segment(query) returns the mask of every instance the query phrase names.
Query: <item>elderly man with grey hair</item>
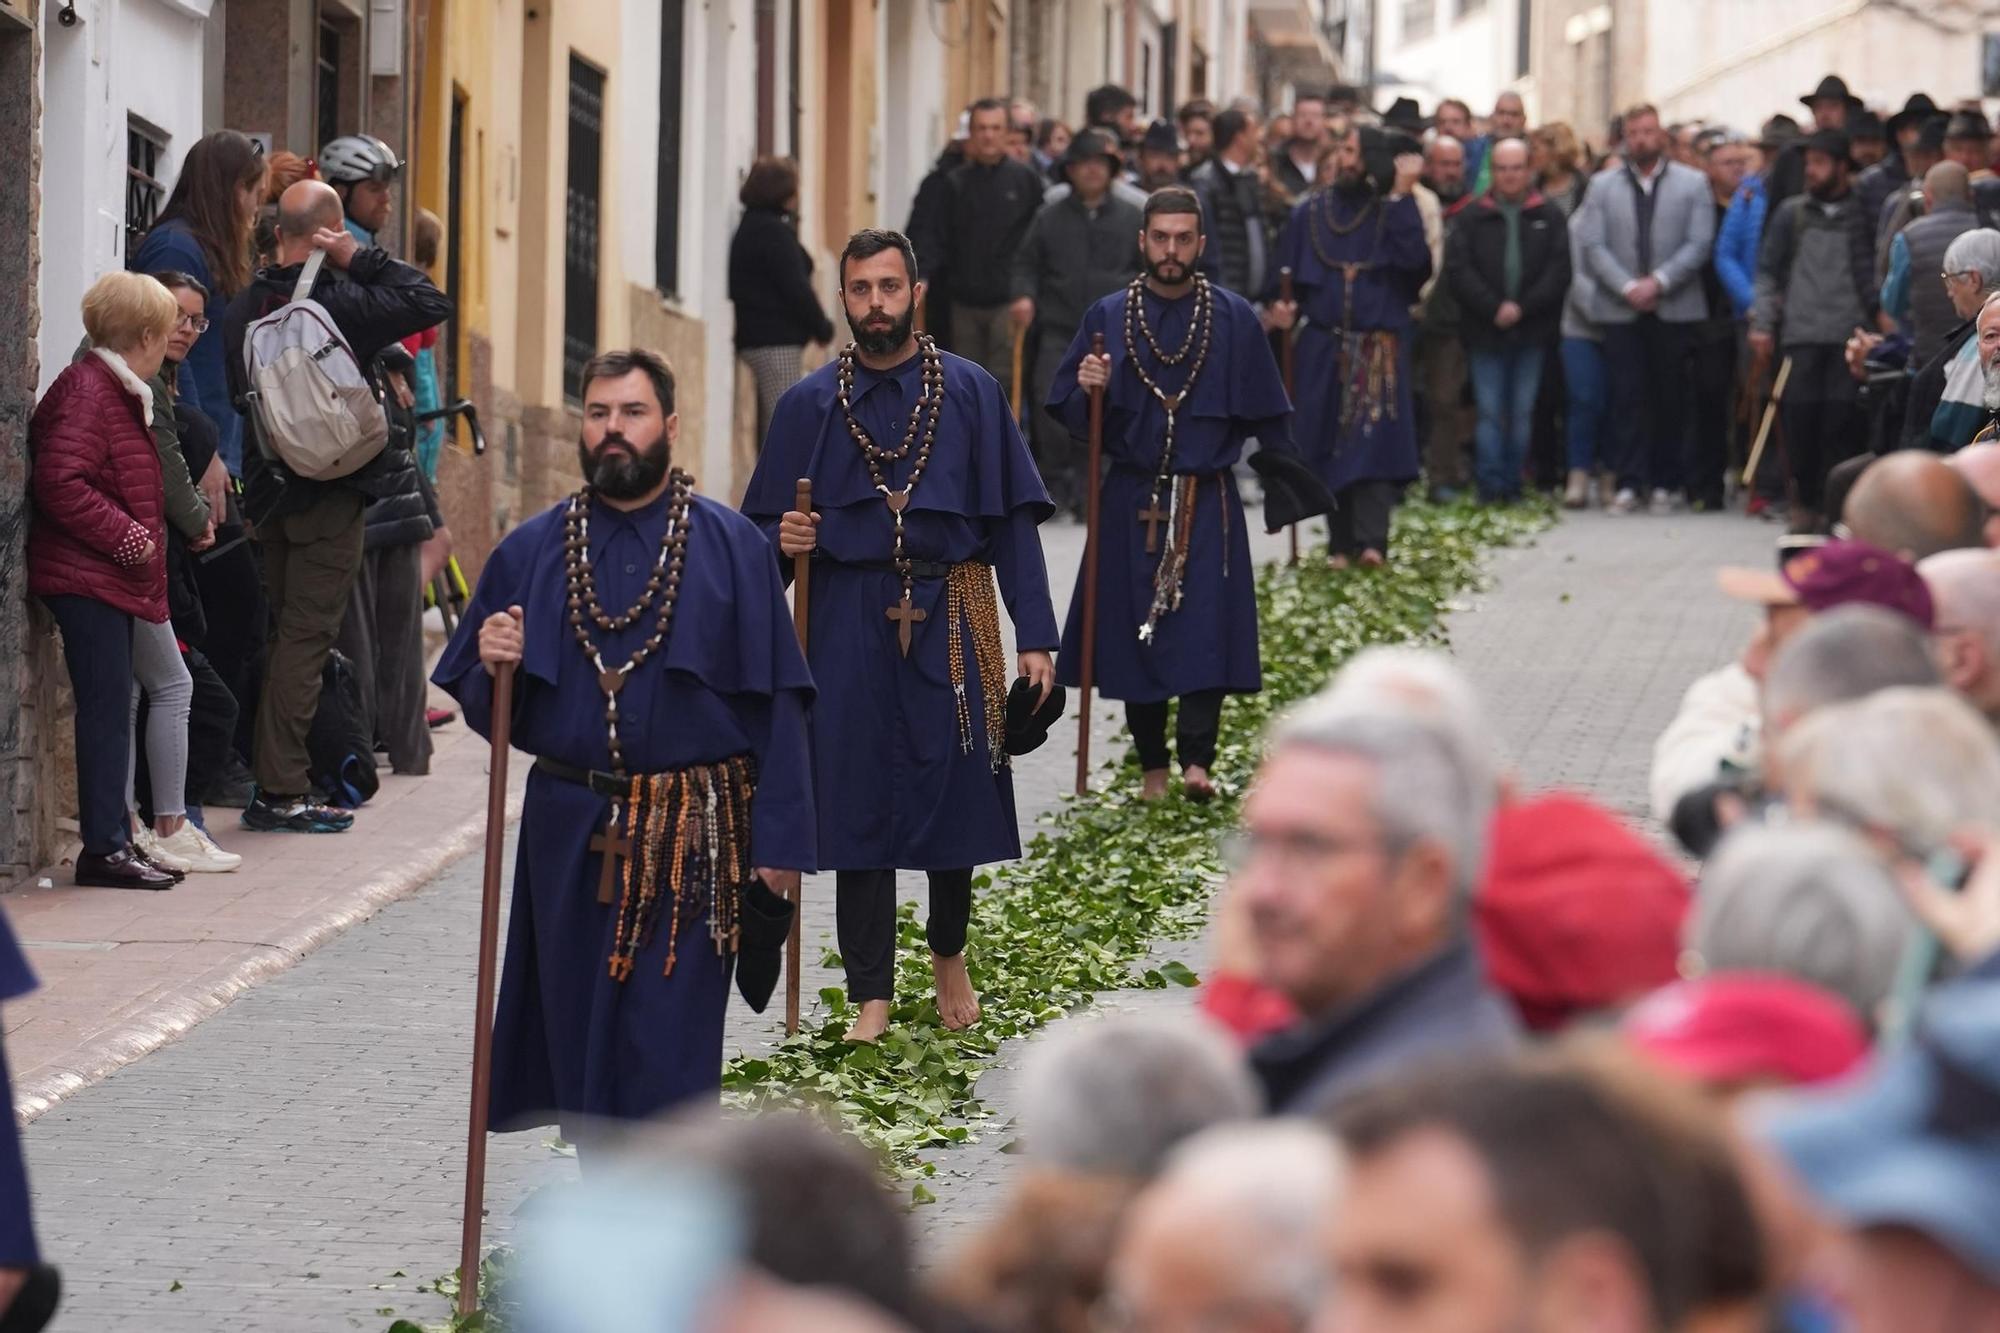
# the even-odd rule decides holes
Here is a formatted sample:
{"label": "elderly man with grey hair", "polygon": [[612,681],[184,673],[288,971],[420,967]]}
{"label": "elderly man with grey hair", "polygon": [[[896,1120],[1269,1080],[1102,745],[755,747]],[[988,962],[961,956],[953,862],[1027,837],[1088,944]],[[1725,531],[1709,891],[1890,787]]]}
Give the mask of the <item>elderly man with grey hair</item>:
{"label": "elderly man with grey hair", "polygon": [[1321,1242],[1337,1208],[1343,1174],[1342,1155],[1330,1131],[1311,1122],[1286,1120],[1212,1129],[1176,1150],[1159,1179],[1136,1199],[1129,1213],[1110,1268],[1103,1310],[1107,1327],[1136,1330],[1201,1329],[1216,1333],[1297,1333],[1305,1328],[1330,1279]]}
{"label": "elderly man with grey hair", "polygon": [[1906,616],[1872,605],[1849,605],[1816,615],[1786,641],[1766,671],[1762,698],[1764,738],[1767,744],[1815,711],[1897,686],[1936,686],[1942,680],[1924,628]]}
{"label": "elderly man with grey hair", "polygon": [[1932,644],[1946,683],[1996,727],[2000,727],[2000,552],[1986,549],[1958,549],[1939,553],[1922,560],[1917,567],[1931,593],[1937,614]]}
{"label": "elderly man with grey hair", "polygon": [[1328,1108],[1345,1093],[1421,1059],[1506,1047],[1516,1039],[1515,1020],[1486,980],[1469,934],[1469,902],[1480,875],[1497,791],[1493,770],[1438,726],[1407,714],[1357,712],[1334,691],[1317,697],[1281,721],[1226,851],[1254,940],[1261,980],[1285,996],[1302,1017],[1252,1050],[1252,1063],[1275,1113],[1311,1113]]}
{"label": "elderly man with grey hair", "polygon": [[1068,1172],[1143,1180],[1151,1177],[1180,1141],[1212,1126],[1256,1116],[1261,1108],[1257,1087],[1237,1049],[1219,1032],[1182,1016],[1171,1019],[1123,1015],[1070,1022],[1031,1049],[1025,1069],[1020,1123],[1026,1152],[1035,1164]]}
{"label": "elderly man with grey hair", "polygon": [[1954,317],[1929,356],[1910,361],[1914,368],[1902,430],[1902,447],[1948,453],[1967,445],[1994,413],[1987,403],[1988,371],[1982,360],[1977,324],[1982,307],[2000,290],[2000,231],[1978,226],[1959,235],[1946,247],[1938,276],[1919,275],[1919,283],[1936,282]]}

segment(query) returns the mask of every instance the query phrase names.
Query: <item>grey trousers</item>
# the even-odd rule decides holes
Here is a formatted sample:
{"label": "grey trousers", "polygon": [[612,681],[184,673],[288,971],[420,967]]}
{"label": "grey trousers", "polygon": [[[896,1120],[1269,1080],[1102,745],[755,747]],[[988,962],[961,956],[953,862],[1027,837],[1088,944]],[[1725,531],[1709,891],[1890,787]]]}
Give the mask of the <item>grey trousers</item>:
{"label": "grey trousers", "polygon": [[1067,427],[1044,408],[1052,382],[1072,340],[1068,336],[1058,337],[1054,331],[1042,330],[1033,369],[1024,393],[1028,400],[1029,441],[1038,470],[1055,504],[1082,512],[1087,465],[1087,444],[1073,439]]}
{"label": "grey trousers", "polygon": [[352,660],[364,705],[368,709],[377,743],[386,746],[391,767],[399,774],[426,775],[433,749],[427,718],[427,699],[422,622],[421,547],[415,543],[367,549],[335,646]]}
{"label": "grey trousers", "polygon": [[949,348],[960,356],[980,364],[999,382],[1003,391],[1011,393],[1013,351],[1017,330],[1008,304],[989,307],[974,307],[954,303],[952,322],[953,345]]}

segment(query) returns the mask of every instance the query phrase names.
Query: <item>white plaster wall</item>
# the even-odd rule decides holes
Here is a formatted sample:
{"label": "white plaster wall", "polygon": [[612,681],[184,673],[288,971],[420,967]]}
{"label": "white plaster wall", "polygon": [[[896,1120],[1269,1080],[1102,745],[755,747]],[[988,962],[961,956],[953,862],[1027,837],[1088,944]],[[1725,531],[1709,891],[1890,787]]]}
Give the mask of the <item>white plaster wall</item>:
{"label": "white plaster wall", "polygon": [[[877,9],[877,66],[881,96],[877,122],[868,129],[874,143],[872,184],[877,201],[876,226],[904,230],[916,192],[954,128],[958,108],[945,107],[948,52],[926,11],[929,0],[885,0]],[[837,251],[847,238],[827,237],[827,245]]]}
{"label": "white plaster wall", "polygon": [[81,0],[76,9],[83,21],[71,29],[50,24],[44,34],[42,74],[44,99],[41,233],[44,239],[39,289],[41,389],[67,364],[82,333],[80,298],[99,275],[125,266],[124,214],[127,116],[136,115],[168,136],[159,179],[171,190],[183,154],[203,134],[207,0]]}
{"label": "white plaster wall", "polygon": [[[1485,115],[1500,92],[1513,84],[1516,0],[1489,0],[1484,10],[1467,17],[1459,17],[1460,0],[1434,0],[1440,13],[1430,36],[1407,41],[1402,30],[1403,16],[1399,0],[1380,0],[1373,15],[1382,39],[1378,47],[1378,76],[1384,81],[1374,101],[1384,108],[1397,94],[1415,97],[1427,115],[1441,98],[1456,97],[1468,103],[1477,115]],[[1677,10],[1681,0],[1671,0],[1665,7]]]}
{"label": "white plaster wall", "polygon": [[735,407],[734,315],[727,288],[728,251],[742,209],[736,197],[756,153],[756,52],[750,5],[689,7],[684,53],[687,94],[683,102],[680,310],[702,322],[705,352],[702,463],[698,476],[720,479],[731,476]]}

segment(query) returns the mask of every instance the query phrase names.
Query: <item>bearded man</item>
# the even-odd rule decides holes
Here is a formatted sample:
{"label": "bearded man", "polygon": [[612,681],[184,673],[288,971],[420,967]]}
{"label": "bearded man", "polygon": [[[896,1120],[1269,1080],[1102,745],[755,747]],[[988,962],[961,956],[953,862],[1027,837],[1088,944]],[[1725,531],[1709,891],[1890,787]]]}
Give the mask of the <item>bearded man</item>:
{"label": "bearded man", "polygon": [[1299,310],[1306,324],[1296,337],[1296,442],[1339,504],[1329,519],[1329,561],[1338,569],[1354,561],[1379,566],[1388,556],[1391,512],[1402,487],[1418,477],[1419,459],[1410,381],[1411,311],[1433,269],[1433,259],[1413,191],[1425,163],[1410,140],[1365,127],[1347,131],[1328,152],[1333,187],[1312,194],[1294,209],[1280,243],[1281,261],[1293,270]]}
{"label": "bearded man", "polygon": [[491,1126],[498,1133],[560,1121],[572,1142],[596,1119],[642,1119],[720,1088],[724,1013],[733,969],[745,1000],[761,1011],[775,982],[800,872],[815,868],[814,817],[805,721],[814,690],[792,633],[780,579],[762,532],[725,505],[692,494],[693,478],[670,464],[679,433],[671,368],[651,351],[601,353],[582,370],[581,489],[508,533],[495,550],[433,679],[461,702],[467,722],[484,735],[493,709],[492,673],[503,663],[518,664],[511,743],[536,757],[524,798],[507,948],[495,1020]]}
{"label": "bearded man", "polygon": [[[781,397],[743,504],[792,567],[797,555],[811,554],[809,660],[820,698],[812,725],[821,866],[836,872],[837,932],[850,1000],[860,1009],[848,1039],[872,1042],[888,1028],[896,972],[896,870],[927,871],[930,893],[928,935],[940,1020],[954,1030],[977,1021],[979,1005],[964,956],[974,866],[1020,856],[1005,732],[1010,691],[994,587],[996,577],[1015,630],[1020,697],[1040,706],[1054,690],[1053,650],[1058,638],[1037,527],[1054,511],[1001,386],[974,362],[944,352],[913,324],[924,291],[911,243],[899,233],[865,229],[850,238],[839,259],[843,304],[855,342]],[[811,478],[814,513],[794,509],[798,478]]]}

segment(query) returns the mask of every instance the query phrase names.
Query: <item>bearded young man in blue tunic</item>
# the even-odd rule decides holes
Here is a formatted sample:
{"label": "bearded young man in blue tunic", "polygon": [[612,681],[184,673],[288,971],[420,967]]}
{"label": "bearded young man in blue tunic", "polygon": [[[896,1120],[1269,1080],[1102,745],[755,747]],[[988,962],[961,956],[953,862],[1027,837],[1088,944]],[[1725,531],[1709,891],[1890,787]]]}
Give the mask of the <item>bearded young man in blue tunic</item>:
{"label": "bearded young man in blue tunic", "polygon": [[754,1009],[769,1000],[800,874],[816,866],[807,734],[813,688],[793,633],[777,565],[762,532],[726,505],[692,493],[693,478],[671,463],[679,433],[671,368],[653,352],[602,353],[582,370],[581,489],[508,533],[494,551],[433,679],[460,701],[468,724],[488,735],[496,666],[517,663],[511,743],[535,757],[524,800],[505,959],[495,1019],[491,1127],[498,1132],[560,1122],[573,1142],[597,1119],[640,1119],[719,1090],[724,1018],[732,975]]}
{"label": "bearded young man in blue tunic", "polygon": [[1403,488],[1419,476],[1419,455],[1409,373],[1411,310],[1433,265],[1412,189],[1422,169],[1422,155],[1396,150],[1409,144],[1372,127],[1360,127],[1333,141],[1320,173],[1332,182],[1296,205],[1280,242],[1281,263],[1292,268],[1302,326],[1295,337],[1295,435],[1300,451],[1339,501],[1329,520],[1329,561],[1334,567],[1379,566],[1387,560],[1392,510]]}
{"label": "bearded young man in blue tunic", "polygon": [[[1166,187],[1148,197],[1138,238],[1144,271],[1131,285],[1092,304],[1051,385],[1047,408],[1079,439],[1087,438],[1090,389],[1105,386],[1103,450],[1107,465],[1100,494],[1094,685],[1105,697],[1124,701],[1147,800],[1165,796],[1171,772],[1166,733],[1169,703],[1179,699],[1175,741],[1187,795],[1208,799],[1223,699],[1261,689],[1255,580],[1244,510],[1232,469],[1250,438],[1269,450],[1285,449],[1291,409],[1267,336],[1266,319],[1240,296],[1212,283],[1195,269],[1205,243],[1197,197],[1184,187]],[[1079,683],[1084,571],[1080,571],[1062,641],[1059,681]],[[1102,356],[1090,352],[1096,333],[1106,340]]]}
{"label": "bearded young man in blue tunic", "polygon": [[[798,554],[811,554],[808,658],[819,693],[812,725],[821,868],[836,871],[837,934],[850,999],[860,1010],[848,1038],[871,1042],[887,1029],[894,989],[897,869],[927,871],[931,898],[927,929],[940,1021],[955,1030],[976,1022],[980,1010],[964,957],[973,868],[1021,854],[1004,737],[1008,679],[994,591],[995,578],[1015,631],[1018,673],[1043,700],[1055,686],[1051,651],[1058,640],[1037,527],[1054,511],[1001,386],[978,365],[942,351],[913,325],[923,288],[910,242],[897,232],[864,230],[850,238],[839,261],[843,300],[854,342],[780,398],[742,507],[774,540],[789,570]],[[810,478],[814,513],[796,511],[796,480]]]}

